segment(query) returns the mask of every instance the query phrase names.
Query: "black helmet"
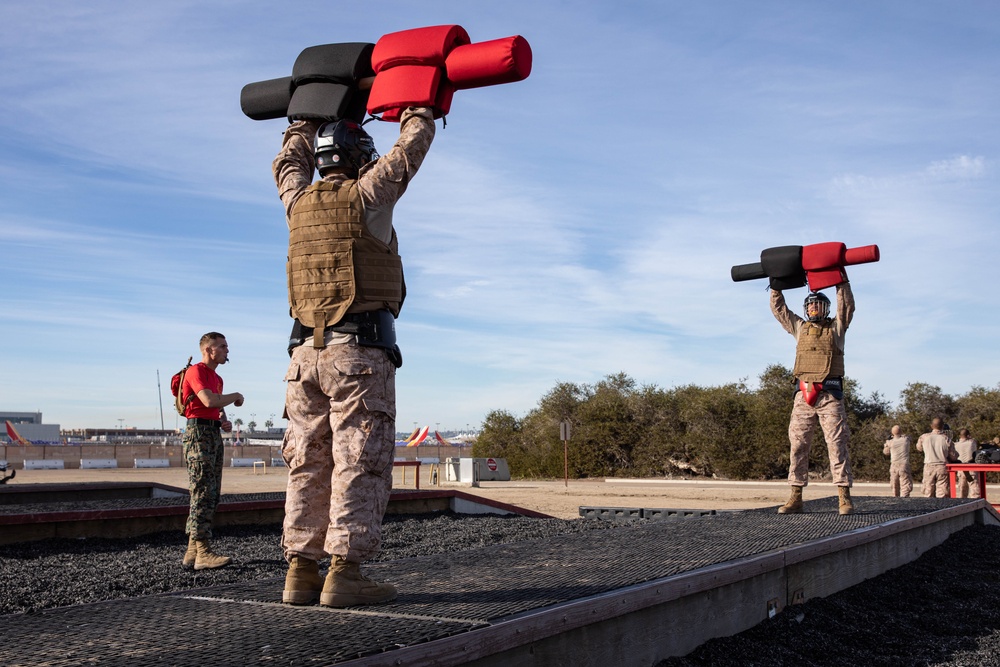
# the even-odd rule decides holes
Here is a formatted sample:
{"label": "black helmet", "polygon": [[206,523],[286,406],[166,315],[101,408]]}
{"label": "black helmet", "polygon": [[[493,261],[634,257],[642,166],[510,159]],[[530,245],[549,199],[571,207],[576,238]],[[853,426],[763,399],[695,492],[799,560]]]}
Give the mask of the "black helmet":
{"label": "black helmet", "polygon": [[315,140],[315,155],[317,168],[321,176],[326,174],[330,169],[344,169],[356,173],[366,164],[379,158],[372,138],[358,123],[347,119],[337,121],[326,123],[319,128]]}
{"label": "black helmet", "polygon": [[[817,292],[811,292],[805,299],[803,306],[806,319],[812,322],[819,322],[828,317],[830,311],[831,303],[828,297],[821,293]],[[818,308],[816,314],[810,315],[809,310],[810,304],[817,304]]]}

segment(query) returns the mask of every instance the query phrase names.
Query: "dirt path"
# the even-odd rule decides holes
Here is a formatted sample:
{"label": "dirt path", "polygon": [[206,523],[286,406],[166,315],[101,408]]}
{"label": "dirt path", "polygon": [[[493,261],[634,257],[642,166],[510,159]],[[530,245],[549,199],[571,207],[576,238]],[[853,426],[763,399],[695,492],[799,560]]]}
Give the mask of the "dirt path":
{"label": "dirt path", "polygon": [[[493,500],[514,505],[564,519],[578,518],[580,506],[736,510],[780,505],[788,498],[788,487],[785,481],[753,482],[670,480],[589,479],[566,482],[552,480],[496,482],[482,482],[479,487],[452,485],[444,486]],[[182,488],[187,488],[186,471],[181,468],[151,469],[22,470],[9,484],[149,481]],[[223,493],[283,492],[286,488],[287,468],[269,468],[266,473],[248,468],[227,468],[223,475]],[[855,498],[889,495],[888,484],[856,483],[852,493]],[[836,487],[828,483],[812,483],[804,493],[806,500],[836,495]],[[396,470],[394,488],[414,488],[414,473],[409,469],[404,484],[401,468]],[[421,472],[421,489],[436,488]],[[862,500],[855,504],[863,510]]]}

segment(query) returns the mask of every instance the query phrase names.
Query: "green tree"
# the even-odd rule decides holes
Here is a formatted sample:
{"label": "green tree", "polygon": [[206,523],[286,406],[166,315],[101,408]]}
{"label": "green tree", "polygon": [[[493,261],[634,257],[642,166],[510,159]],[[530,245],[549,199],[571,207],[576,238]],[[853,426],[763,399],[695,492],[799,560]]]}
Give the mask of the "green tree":
{"label": "green tree", "polygon": [[891,407],[886,399],[879,392],[874,392],[867,396],[862,396],[860,385],[849,378],[845,380],[844,401],[848,424],[851,434],[849,448],[852,470],[855,477],[874,479],[882,479],[888,476],[889,460],[883,453],[884,442],[890,435],[891,424],[889,415]]}
{"label": "green tree", "polygon": [[778,364],[767,366],[758,379],[758,388],[755,393],[751,412],[753,428],[746,446],[755,452],[755,464],[745,476],[763,479],[783,478],[787,476],[790,458],[790,443],[788,437],[788,423],[792,408],[794,393],[794,378],[790,369]]}
{"label": "green tree", "polygon": [[993,438],[1000,434],[1000,388],[988,389],[975,385],[969,392],[956,400],[958,414],[952,426],[956,433],[960,428],[968,428],[975,439],[982,443],[990,442]]}
{"label": "green tree", "polygon": [[[774,479],[786,477],[789,463],[788,424],[794,393],[792,373],[782,365],[771,365],[760,374],[756,388],[750,388],[745,381],[710,387],[691,385],[665,390],[652,386],[640,386],[625,373],[611,374],[592,386],[559,382],[539,400],[538,407],[520,419],[502,409],[488,413],[473,449],[473,456],[505,457],[515,477],[561,477],[563,473],[563,444],[560,438],[560,422],[570,420],[573,432],[568,453],[571,477],[626,475],[633,476],[716,476],[737,479]],[[844,403],[851,435],[850,452],[856,479],[886,479],[888,462],[881,449],[892,425],[898,423],[913,440],[927,430],[931,417],[942,416],[956,430],[965,425],[983,442],[1000,432],[1000,390],[975,387],[957,399],[926,383],[911,383],[901,393],[900,408],[894,409],[878,391],[865,395],[856,381],[845,380]],[[811,475],[829,476],[828,454],[821,428],[817,427],[810,455]],[[913,464],[917,471],[922,464],[922,457],[914,451]]]}
{"label": "green tree", "polygon": [[634,416],[639,434],[632,450],[632,457],[634,474],[641,477],[658,476],[670,476],[682,472],[676,462],[686,461],[682,439],[683,428],[679,411],[679,402],[675,392],[668,392],[653,386],[643,386],[634,395]]}
{"label": "green tree", "polygon": [[636,381],[622,373],[605,378],[588,391],[586,399],[577,407],[575,430],[572,440],[571,455],[572,468],[578,477],[609,476],[629,472],[632,467],[632,450],[636,441],[642,437],[635,419],[634,396],[636,389]]}

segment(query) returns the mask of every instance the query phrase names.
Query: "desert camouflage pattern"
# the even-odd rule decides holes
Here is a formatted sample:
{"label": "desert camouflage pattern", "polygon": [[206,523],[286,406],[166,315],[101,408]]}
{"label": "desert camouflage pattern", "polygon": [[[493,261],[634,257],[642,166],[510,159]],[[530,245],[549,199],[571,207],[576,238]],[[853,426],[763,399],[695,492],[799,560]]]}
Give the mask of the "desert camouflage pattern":
{"label": "desert camouflage pattern", "polygon": [[[981,497],[978,481],[978,476],[973,473],[965,471],[959,471],[956,475],[956,492],[958,497],[963,498],[967,498],[971,497],[976,498]],[[975,454],[978,449],[978,442],[972,438],[959,439],[953,443],[958,457],[958,461],[962,463],[970,463],[974,462]]]}
{"label": "desert camouflage pattern", "polygon": [[[822,428],[827,443],[831,474],[835,485],[849,487],[853,482],[848,450],[850,435],[843,402],[826,391],[822,391],[814,406],[807,405],[801,392],[796,393],[789,425],[790,454],[789,483],[793,486],[806,486],[808,482],[808,459],[813,436],[818,425]],[[836,314],[831,324],[834,344],[837,350],[843,351],[846,333],[855,313],[855,302],[849,281],[836,286],[837,299]],[[797,338],[809,323],[788,308],[781,290],[771,290],[770,303],[772,313],[784,330]]]}
{"label": "desert camouflage pattern", "polygon": [[391,490],[395,440],[395,369],[383,349],[342,344],[319,349],[302,345],[294,349],[287,376],[286,408],[289,424],[282,446],[282,455],[289,468],[282,546],[286,560],[296,554],[315,561],[330,554],[358,564],[373,557],[380,549],[382,520]]}
{"label": "desert camouflage pattern", "polygon": [[961,438],[954,442],[954,447],[960,463],[973,463],[975,454],[978,449],[978,442],[974,439],[970,438],[962,439]]}
{"label": "desert camouflage pattern", "polygon": [[[410,108],[403,112],[400,121],[400,135],[390,151],[362,170],[357,180],[366,212],[366,221],[370,232],[384,243],[390,243],[392,236],[392,208],[404,192],[425,158],[435,134],[433,111],[425,108]],[[313,140],[321,123],[314,121],[297,121],[290,124],[286,130],[281,150],[273,162],[272,169],[280,197],[285,207],[287,221],[295,204],[312,182],[315,168],[315,158],[313,152]],[[348,180],[344,174],[334,174],[324,179],[332,182]]]}
{"label": "desert camouflage pattern", "polygon": [[927,497],[950,497],[950,487],[946,463],[957,461],[957,453],[953,444],[949,437],[940,431],[935,430],[919,436],[916,446],[917,450],[924,453],[924,464],[922,486],[923,495]]}
{"label": "desert camouflage pattern", "polygon": [[[328,347],[316,349],[308,344],[294,349],[287,376],[286,413],[288,424],[282,451],[290,470],[286,498],[286,514],[282,543],[286,559],[296,554],[316,561],[325,554],[337,556],[351,562],[361,562],[375,556],[381,543],[381,524],[391,488],[395,438],[395,369],[384,350],[358,346],[347,336],[329,340]],[[400,116],[400,136],[388,153],[361,169],[356,181],[365,207],[365,224],[373,235],[387,245],[393,237],[392,210],[421,165],[436,132],[431,108],[409,108]],[[319,123],[302,121],[291,123],[285,132],[282,147],[272,164],[272,172],[288,218],[298,200],[311,184],[315,169],[313,142]],[[331,174],[323,180],[334,182],[348,180],[344,174]]]}
{"label": "desert camouflage pattern", "polygon": [[890,487],[893,496],[898,497],[909,497],[913,489],[913,478],[909,462],[905,463],[890,463],[889,475]]}
{"label": "desert camouflage pattern", "polygon": [[959,459],[954,445],[948,436],[941,432],[936,430],[919,436],[916,446],[917,450],[923,452],[925,465],[929,463],[943,465],[950,462],[955,462]]}
{"label": "desert camouflage pattern", "polygon": [[[846,332],[852,321],[856,308],[852,290],[848,281],[837,286],[836,291],[837,298],[836,313],[832,323],[834,344],[838,350],[844,351]],[[783,293],[777,290],[771,290],[770,297],[770,305],[772,313],[783,329],[798,340],[800,333],[810,323],[788,308]]]}
{"label": "desert camouflage pattern", "polygon": [[890,455],[890,464],[904,464],[909,466],[910,460],[911,439],[906,435],[900,435],[900,436],[888,439],[885,443],[883,449],[883,454]]}
{"label": "desert camouflage pattern", "polygon": [[932,498],[936,497],[943,498],[949,497],[950,493],[950,486],[948,473],[945,464],[931,463],[925,463],[923,470],[922,491],[924,496]]}
{"label": "desert camouflage pattern", "polygon": [[214,515],[221,495],[224,449],[220,428],[206,425],[188,424],[183,437],[184,454],[189,482],[190,507],[185,529],[186,534],[200,540],[211,538]]}
{"label": "desert camouflage pattern", "polygon": [[838,486],[851,487],[853,480],[848,451],[850,434],[843,402],[824,390],[820,395],[815,405],[811,406],[805,401],[802,392],[797,392],[795,396],[788,431],[791,448],[790,454],[789,483],[794,486],[808,486],[808,459],[812,441],[817,425],[822,428],[828,447],[828,452],[832,481]]}
{"label": "desert camouflage pattern", "polygon": [[897,437],[888,439],[885,443],[883,449],[884,454],[890,456],[889,478],[892,495],[898,497],[909,497],[913,488],[913,480],[910,462],[910,455],[911,441],[909,436],[901,435]]}
{"label": "desert camouflage pattern", "polygon": [[980,498],[981,494],[977,475],[971,472],[965,471],[956,471],[956,495],[960,498]]}

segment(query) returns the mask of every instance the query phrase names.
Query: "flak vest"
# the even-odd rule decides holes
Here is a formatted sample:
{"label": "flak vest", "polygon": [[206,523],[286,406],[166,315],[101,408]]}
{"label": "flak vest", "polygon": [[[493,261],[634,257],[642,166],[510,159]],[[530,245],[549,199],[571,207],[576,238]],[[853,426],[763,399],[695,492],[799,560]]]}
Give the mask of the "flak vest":
{"label": "flak vest", "polygon": [[287,267],[290,312],[302,325],[322,332],[327,327],[338,323],[346,314],[376,310],[384,308],[398,316],[405,294],[402,264],[394,229],[390,244],[385,244],[369,232],[365,223],[364,207],[355,179],[336,183],[319,181],[310,186],[293,206],[289,221],[290,234]]}
{"label": "flak vest", "polygon": [[810,322],[804,322],[798,336],[795,363],[792,374],[796,379],[809,383],[820,383],[829,377],[844,377],[844,351],[837,349],[834,341],[833,320],[826,320],[822,325]]}

